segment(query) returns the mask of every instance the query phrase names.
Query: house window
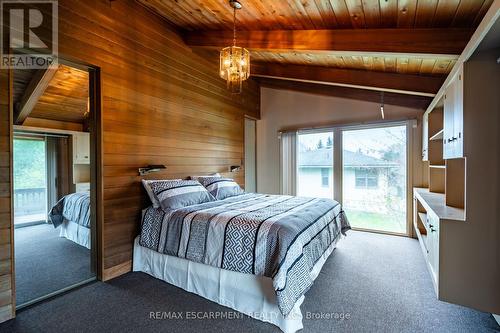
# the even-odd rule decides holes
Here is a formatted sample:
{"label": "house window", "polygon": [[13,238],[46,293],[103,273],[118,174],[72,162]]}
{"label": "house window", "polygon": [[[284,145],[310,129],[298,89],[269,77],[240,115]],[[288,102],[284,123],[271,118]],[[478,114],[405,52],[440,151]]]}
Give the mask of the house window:
{"label": "house window", "polygon": [[358,188],[364,189],[369,188],[373,189],[378,187],[378,173],[377,169],[356,168],[358,169],[355,169],[355,187]]}
{"label": "house window", "polygon": [[329,174],[330,176],[329,168],[321,168],[321,179],[322,187],[329,187],[330,183]]}

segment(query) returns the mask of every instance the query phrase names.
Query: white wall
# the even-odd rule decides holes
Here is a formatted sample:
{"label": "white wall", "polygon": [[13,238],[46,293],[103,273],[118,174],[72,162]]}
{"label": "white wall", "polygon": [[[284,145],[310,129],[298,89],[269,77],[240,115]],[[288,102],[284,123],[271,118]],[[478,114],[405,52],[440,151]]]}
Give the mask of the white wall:
{"label": "white wall", "polygon": [[[291,91],[261,87],[261,120],[257,121],[257,191],[261,193],[279,194],[279,148],[278,131],[287,128],[302,128],[314,126],[322,126],[338,124],[346,124],[375,121],[381,121],[380,105],[377,103]],[[423,110],[387,105],[384,107],[386,120],[396,120],[421,118]],[[415,162],[420,160],[421,129],[417,127],[414,131],[417,138],[415,145]],[[415,163],[420,169],[416,171],[417,176],[414,180],[414,185],[422,185],[422,173],[420,163]]]}

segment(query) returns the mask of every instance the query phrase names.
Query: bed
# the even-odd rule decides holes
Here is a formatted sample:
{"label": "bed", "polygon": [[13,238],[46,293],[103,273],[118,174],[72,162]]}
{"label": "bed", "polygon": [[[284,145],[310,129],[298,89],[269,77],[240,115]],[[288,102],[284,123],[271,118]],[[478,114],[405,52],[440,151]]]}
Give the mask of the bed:
{"label": "bed", "polygon": [[53,224],[54,228],[60,227],[60,236],[68,239],[80,245],[90,249],[91,243],[90,214],[90,191],[68,194],[59,200],[49,213],[49,222]]}
{"label": "bed", "polygon": [[143,272],[257,319],[274,324],[287,333],[302,329],[302,315],[300,309],[305,293],[312,285],[325,261],[335,248],[337,243],[350,227],[346,217],[339,203],[327,199],[245,193],[222,200],[218,200],[171,210],[151,207],[143,211],[141,231],[134,244],[133,270]]}

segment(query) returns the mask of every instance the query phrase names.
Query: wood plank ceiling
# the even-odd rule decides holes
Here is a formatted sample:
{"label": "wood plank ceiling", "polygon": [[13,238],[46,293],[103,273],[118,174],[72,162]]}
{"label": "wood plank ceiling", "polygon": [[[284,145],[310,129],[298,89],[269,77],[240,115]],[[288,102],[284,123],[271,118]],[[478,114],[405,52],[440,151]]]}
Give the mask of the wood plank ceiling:
{"label": "wood plank ceiling", "polygon": [[[493,0],[317,0],[284,1],[264,0],[258,1],[240,0],[243,7],[237,14],[239,32],[237,44],[250,49],[253,68],[251,75],[268,79],[285,79],[376,90],[431,97],[441,85],[434,81],[442,83],[454,65],[459,55],[490,6]],[[161,0],[137,0],[144,5],[167,20],[180,31],[185,41],[199,53],[217,60],[216,50],[232,43],[232,9],[226,0],[165,1]],[[390,87],[376,85],[385,78],[376,82],[359,83],[366,76],[361,73],[366,71],[394,74],[387,79],[403,83],[419,76],[426,78],[414,86]],[[303,66],[318,66],[317,72],[339,69],[345,70],[342,77],[354,77],[352,84],[346,81],[338,82],[335,75],[314,79],[309,76],[302,78],[296,72],[307,73],[307,67],[287,69],[288,65]],[[421,89],[427,82],[431,82],[426,89]]]}
{"label": "wood plank ceiling", "polygon": [[[29,114],[21,121],[17,122],[18,125],[23,125],[39,127],[59,127],[63,126],[64,129],[80,129],[85,120],[85,115],[88,109],[89,85],[89,77],[88,72],[64,65],[59,65],[46,87],[36,101],[33,108],[29,110]],[[13,97],[17,110],[30,85],[35,84],[31,81],[36,80],[37,74],[37,70],[14,70],[14,92]]]}

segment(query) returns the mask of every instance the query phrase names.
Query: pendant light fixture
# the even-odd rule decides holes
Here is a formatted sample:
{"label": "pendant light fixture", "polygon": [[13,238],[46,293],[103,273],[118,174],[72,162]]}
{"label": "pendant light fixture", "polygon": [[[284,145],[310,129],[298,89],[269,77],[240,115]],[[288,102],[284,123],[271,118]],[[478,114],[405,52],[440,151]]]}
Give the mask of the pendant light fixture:
{"label": "pendant light fixture", "polygon": [[228,90],[235,94],[241,93],[242,89],[242,82],[248,79],[250,75],[250,54],[248,50],[244,48],[236,46],[236,10],[243,8],[239,1],[231,0],[228,2],[233,9],[233,45],[223,48],[220,52],[220,77],[226,80]]}

